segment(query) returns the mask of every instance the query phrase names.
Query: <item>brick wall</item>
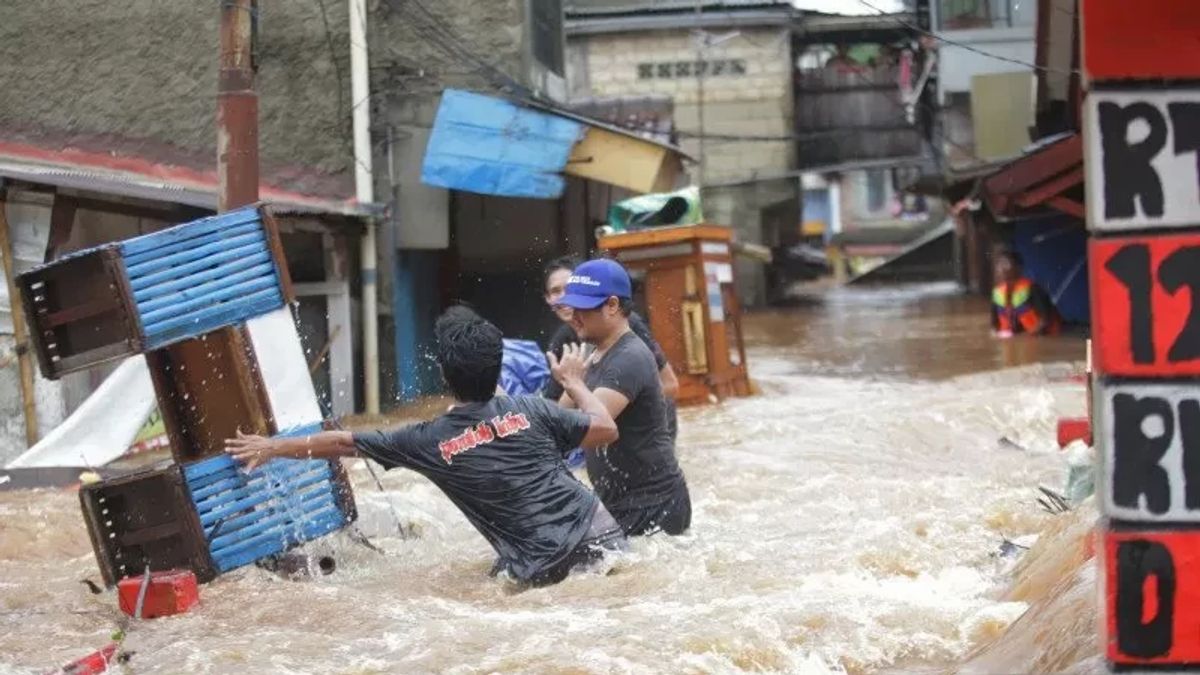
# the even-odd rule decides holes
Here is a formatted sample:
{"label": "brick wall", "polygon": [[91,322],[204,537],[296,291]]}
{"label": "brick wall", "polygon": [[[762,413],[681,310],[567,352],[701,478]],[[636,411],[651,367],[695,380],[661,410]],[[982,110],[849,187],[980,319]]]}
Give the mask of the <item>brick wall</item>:
{"label": "brick wall", "polygon": [[[568,40],[568,78],[571,95],[576,98],[669,95],[675,100],[675,118],[684,149],[695,157],[701,145],[694,137],[700,132],[698,79],[693,71],[698,57],[694,42],[688,29],[665,31],[572,36]],[[704,136],[777,136],[790,134],[793,126],[790,47],[786,28],[738,28],[738,35],[706,49],[704,56],[707,72],[703,79]],[[706,183],[721,182],[786,171],[794,165],[793,143],[786,141],[752,142],[705,138]],[[717,41],[732,31],[712,30],[709,34]]]}

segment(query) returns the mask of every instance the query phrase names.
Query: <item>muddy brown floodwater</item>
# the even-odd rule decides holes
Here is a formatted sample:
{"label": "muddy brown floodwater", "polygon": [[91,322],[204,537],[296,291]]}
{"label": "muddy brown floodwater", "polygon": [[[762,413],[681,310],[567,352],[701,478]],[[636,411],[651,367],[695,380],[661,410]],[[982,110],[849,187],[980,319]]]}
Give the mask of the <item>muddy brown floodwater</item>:
{"label": "muddy brown floodwater", "polygon": [[[642,538],[605,572],[576,575],[556,587],[520,592],[486,576],[492,556],[485,543],[434,486],[411,472],[389,471],[378,491],[360,462],[351,462],[363,531],[386,552],[380,555],[337,534],[307,547],[337,557],[337,572],[308,582],[286,581],[254,567],[230,573],[202,588],[201,606],[190,614],[136,624],[126,638],[133,673],[584,673],[879,672],[951,667],[994,640],[1029,607],[1005,598],[1013,561],[995,556],[1002,539],[1037,533],[1056,521],[1035,503],[1037,484],[1061,487],[1066,469],[1053,441],[1055,420],[1085,411],[1083,386],[1068,379],[1083,368],[1084,346],[1080,337],[996,342],[989,337],[985,304],[942,284],[883,289],[837,290],[797,307],[747,317],[748,356],[759,396],[681,412],[679,457],[690,482],[696,514],[687,536]],[[0,493],[0,672],[43,672],[102,645],[121,618],[112,595],[91,595],[80,579],[98,577],[74,493],[42,491]],[[1019,673],[1028,654],[996,655],[985,670]],[[389,503],[418,534],[410,540],[396,536]],[[1086,641],[1091,627],[1071,627],[1067,638]]]}

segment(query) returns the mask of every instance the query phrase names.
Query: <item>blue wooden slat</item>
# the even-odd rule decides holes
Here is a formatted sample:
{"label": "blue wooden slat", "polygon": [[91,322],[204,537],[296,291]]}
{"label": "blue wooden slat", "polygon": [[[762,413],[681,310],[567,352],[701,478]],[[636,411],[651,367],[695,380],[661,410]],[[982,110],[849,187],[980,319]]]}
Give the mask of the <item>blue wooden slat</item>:
{"label": "blue wooden slat", "polygon": [[231,475],[215,474],[219,478],[211,483],[206,484],[202,486],[194,486],[189,482],[189,488],[191,491],[193,503],[199,508],[202,503],[210,497],[238,487],[246,483],[245,477],[235,473]]}
{"label": "blue wooden slat", "polygon": [[241,274],[231,275],[228,279],[215,281],[205,285],[206,293],[187,300],[187,293],[183,292],[173,295],[176,301],[158,309],[146,312],[139,309],[143,325],[152,325],[199,310],[203,308],[253,294],[268,289],[278,289],[278,280],[273,274],[273,269],[265,270],[271,276],[263,276],[263,271],[255,270],[247,270]]}
{"label": "blue wooden slat", "polygon": [[282,295],[276,287],[249,296],[234,302],[228,302],[182,317],[166,320],[154,326],[144,326],[143,331],[146,338],[147,349],[155,349],[180,339],[193,337],[267,313],[284,305]]}
{"label": "blue wooden slat", "polygon": [[153,258],[135,265],[125,267],[131,280],[151,273],[175,268],[183,264],[202,259],[211,259],[215,262],[237,258],[229,255],[229,251],[234,251],[253,244],[266,248],[265,237],[261,231],[234,237],[165,256]]}
{"label": "blue wooden slat", "polygon": [[129,255],[123,255],[126,265],[136,265],[156,257],[168,255],[191,248],[194,248],[233,237],[255,232],[262,230],[261,222],[252,222],[223,230],[202,235],[140,253]]}
{"label": "blue wooden slat", "polygon": [[210,554],[219,566],[229,565],[231,561],[236,560],[246,553],[255,554],[248,562],[285,550],[290,547],[329,532],[330,525],[337,522],[340,512],[334,511],[321,514],[312,520],[296,526],[288,525],[278,526],[237,543],[217,550],[211,550]]}
{"label": "blue wooden slat", "polygon": [[281,479],[277,479],[274,486],[268,482],[268,478],[257,479],[211,495],[202,499],[193,495],[193,501],[202,519],[212,511],[219,509],[225,504],[265,492],[280,499],[290,491],[297,491],[321,482],[327,482],[332,475],[327,464],[324,471],[307,471]]}
{"label": "blue wooden slat", "polygon": [[202,275],[204,279],[189,277],[177,281],[190,282],[188,286],[173,293],[161,295],[137,303],[139,313],[144,317],[149,313],[181,303],[200,298],[216,290],[256,278],[265,277],[277,282],[274,265],[269,261],[250,266],[237,265],[238,269],[227,269],[234,266],[222,266],[208,271]]}
{"label": "blue wooden slat", "polygon": [[218,278],[229,272],[243,269],[264,263],[272,263],[271,254],[256,243],[231,252],[237,259],[217,263],[211,260],[201,260],[167,270],[131,280],[135,300],[139,302],[186,288],[196,283]]}
{"label": "blue wooden slat", "polygon": [[199,515],[202,526],[207,527],[226,517],[239,514],[254,508],[270,500],[273,496],[265,491],[251,493],[245,498],[233,500]]}
{"label": "blue wooden slat", "polygon": [[294,526],[298,529],[303,521],[329,509],[337,509],[337,505],[332,495],[326,492],[317,498],[307,502],[303,517],[287,512],[276,512],[253,523],[232,531],[225,528],[210,542],[210,551],[215,555],[223,553],[238,543],[247,541],[273,529],[285,530]]}
{"label": "blue wooden slat", "polygon": [[225,454],[219,454],[199,461],[184,465],[183,470],[184,476],[190,486],[193,480],[219,472],[232,469],[236,471],[237,467],[235,460],[229,455]]}
{"label": "blue wooden slat", "polygon": [[252,207],[246,207],[215,216],[205,218],[175,226],[164,230],[123,241],[120,245],[123,255],[134,255],[201,235],[236,227],[243,224],[261,220],[258,211]]}
{"label": "blue wooden slat", "polygon": [[[222,453],[183,466],[184,477],[190,489],[194,491],[217,480],[232,476],[244,477],[250,479],[263,476],[268,470],[273,471],[278,467],[296,472],[301,471],[300,467],[306,467],[311,463],[314,470],[321,464],[328,464],[327,460],[305,460],[275,459],[257,467],[247,475],[230,455]],[[211,480],[204,480],[211,476],[216,476]]]}
{"label": "blue wooden slat", "polygon": [[279,553],[296,544],[312,540],[339,529],[345,525],[345,516],[339,511],[335,511],[325,516],[305,523],[301,528],[300,536],[273,537],[265,536],[250,547],[213,556],[214,563],[221,573],[243,566],[270,555]]}

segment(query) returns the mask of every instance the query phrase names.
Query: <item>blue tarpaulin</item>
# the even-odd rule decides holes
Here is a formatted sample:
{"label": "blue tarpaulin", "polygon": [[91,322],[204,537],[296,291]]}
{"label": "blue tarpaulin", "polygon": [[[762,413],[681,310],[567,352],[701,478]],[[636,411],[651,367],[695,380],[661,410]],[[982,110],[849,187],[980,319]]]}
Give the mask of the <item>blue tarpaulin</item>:
{"label": "blue tarpaulin", "polygon": [[505,100],[459,90],[445,89],[426,150],[422,171],[422,181],[430,186],[501,196],[554,199],[561,196],[564,186],[562,174],[573,147],[584,136],[585,126],[577,121],[517,105]]}
{"label": "blue tarpaulin", "polygon": [[1053,217],[1020,221],[1015,224],[1013,248],[1022,256],[1027,275],[1048,293],[1062,317],[1070,323],[1088,323],[1089,317],[1088,277],[1086,246],[1088,232],[1077,222],[1065,217]]}

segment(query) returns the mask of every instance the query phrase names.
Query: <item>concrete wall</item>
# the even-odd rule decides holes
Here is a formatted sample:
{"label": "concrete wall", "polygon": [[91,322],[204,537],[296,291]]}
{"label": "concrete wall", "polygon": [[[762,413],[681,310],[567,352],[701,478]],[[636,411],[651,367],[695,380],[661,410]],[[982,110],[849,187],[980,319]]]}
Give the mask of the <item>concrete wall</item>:
{"label": "concrete wall", "polygon": [[[674,98],[676,123],[684,150],[696,157],[699,153],[700,114],[698,78],[690,70],[698,58],[696,45],[688,29],[571,36],[568,41],[568,81],[572,98],[668,95]],[[712,30],[708,32],[715,43],[703,53],[709,69],[703,80],[703,128],[705,135],[764,136],[789,135],[792,129],[792,86],[788,32],[785,28],[742,27],[735,38],[721,39],[734,31]],[[739,142],[709,138],[704,144],[706,184],[780,173],[794,166],[792,142]],[[671,77],[660,76],[660,68],[669,68]],[[713,74],[720,63],[721,74]]]}
{"label": "concrete wall", "polygon": [[[148,0],[10,0],[4,3],[0,32],[0,128],[6,141],[26,141],[56,148],[69,145],[99,152],[116,151],[199,169],[215,169],[215,125],[219,3]],[[260,0],[261,38],[259,47],[260,141],[264,180],[284,187],[328,195],[352,195],[346,2]]]}

